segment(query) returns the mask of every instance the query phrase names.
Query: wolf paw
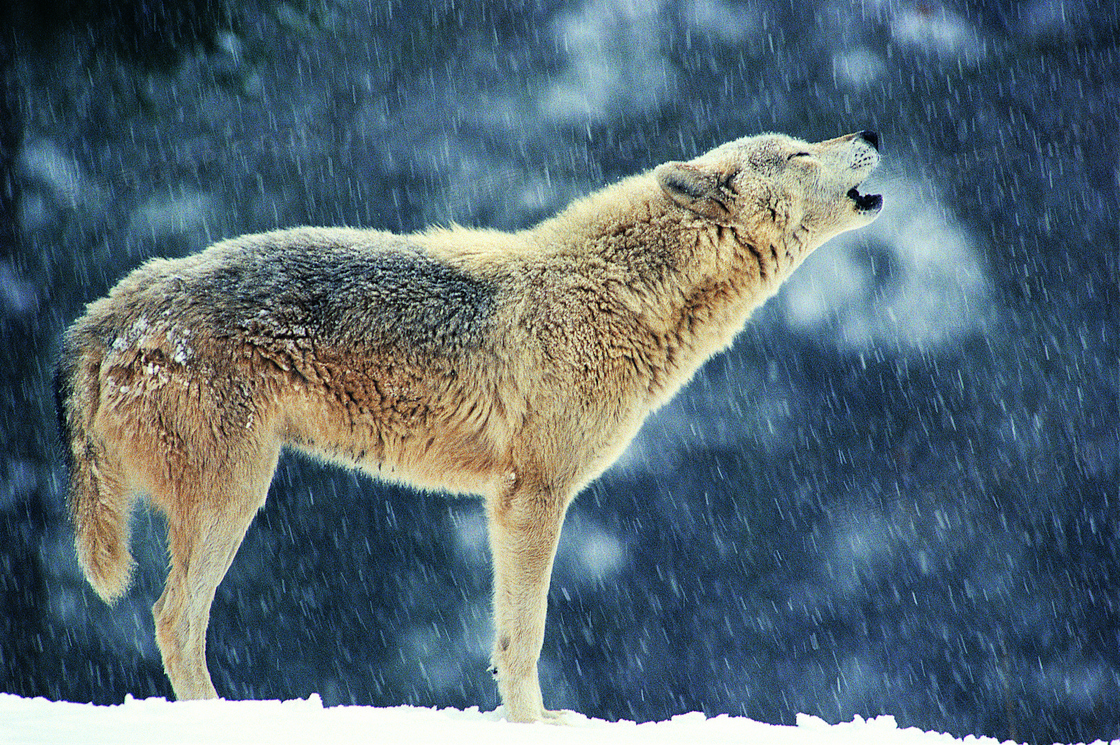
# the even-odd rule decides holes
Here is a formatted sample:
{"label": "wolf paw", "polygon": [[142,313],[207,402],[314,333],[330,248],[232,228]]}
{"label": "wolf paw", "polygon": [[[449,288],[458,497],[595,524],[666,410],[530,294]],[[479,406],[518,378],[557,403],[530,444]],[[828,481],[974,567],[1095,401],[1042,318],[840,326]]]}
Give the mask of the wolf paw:
{"label": "wolf paw", "polygon": [[590,724],[589,718],[577,712],[570,710],[545,710],[540,721],[545,724],[567,726],[586,726]]}
{"label": "wolf paw", "polygon": [[[591,720],[587,717],[577,712],[569,710],[544,710],[538,719],[531,723],[565,726],[587,726]],[[509,717],[505,705],[501,705],[490,714],[496,719],[513,723],[517,721]]]}

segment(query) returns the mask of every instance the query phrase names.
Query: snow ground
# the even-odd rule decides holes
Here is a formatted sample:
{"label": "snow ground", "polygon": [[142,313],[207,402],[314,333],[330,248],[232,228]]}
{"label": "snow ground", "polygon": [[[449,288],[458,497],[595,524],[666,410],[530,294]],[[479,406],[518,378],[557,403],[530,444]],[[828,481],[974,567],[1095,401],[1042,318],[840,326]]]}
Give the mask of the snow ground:
{"label": "snow ground", "polygon": [[498,745],[531,742],[535,745],[594,744],[629,745],[748,743],[755,745],[926,745],[956,743],[998,743],[994,738],[955,738],[950,735],[898,728],[892,716],[831,725],[817,718],[800,714],[797,726],[768,725],[744,718],[723,716],[708,718],[698,712],[677,716],[668,721],[639,724],[624,721],[612,723],[569,713],[570,726],[510,724],[494,712],[439,710],[405,706],[390,708],[352,706],[324,707],[316,694],[307,700],[279,701],[223,701],[169,702],[163,699],[127,700],[120,706],[98,706],[0,694],[0,740],[8,745],[70,744],[183,743],[268,743],[274,745],[317,742],[425,745],[431,743]]}

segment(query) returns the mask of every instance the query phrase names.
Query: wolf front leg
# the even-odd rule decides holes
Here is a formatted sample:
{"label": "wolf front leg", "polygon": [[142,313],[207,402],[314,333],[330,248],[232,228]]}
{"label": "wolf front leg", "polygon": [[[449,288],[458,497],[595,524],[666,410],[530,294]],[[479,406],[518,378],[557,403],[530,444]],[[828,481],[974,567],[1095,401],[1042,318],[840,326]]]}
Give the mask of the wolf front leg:
{"label": "wolf front leg", "polygon": [[518,473],[512,473],[504,489],[488,503],[490,541],[493,563],[493,604],[495,634],[492,663],[507,717],[512,721],[529,722],[558,718],[557,714],[545,711],[538,678],[537,665],[543,642],[550,577],[564,515],[571,496],[566,491],[547,485],[542,479],[529,479]]}

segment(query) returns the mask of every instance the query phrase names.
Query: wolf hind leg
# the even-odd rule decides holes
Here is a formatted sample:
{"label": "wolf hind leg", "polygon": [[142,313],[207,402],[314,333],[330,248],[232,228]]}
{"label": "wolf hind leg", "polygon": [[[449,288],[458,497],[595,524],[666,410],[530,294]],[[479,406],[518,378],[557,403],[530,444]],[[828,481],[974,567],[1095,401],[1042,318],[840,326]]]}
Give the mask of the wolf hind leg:
{"label": "wolf hind leg", "polygon": [[204,494],[186,513],[167,512],[170,567],[163,592],[152,608],[155,624],[157,644],[160,650],[165,671],[179,700],[218,698],[206,662],[206,637],[211,606],[216,590],[229,568],[256,512],[264,504],[269,478],[259,483],[219,499]]}

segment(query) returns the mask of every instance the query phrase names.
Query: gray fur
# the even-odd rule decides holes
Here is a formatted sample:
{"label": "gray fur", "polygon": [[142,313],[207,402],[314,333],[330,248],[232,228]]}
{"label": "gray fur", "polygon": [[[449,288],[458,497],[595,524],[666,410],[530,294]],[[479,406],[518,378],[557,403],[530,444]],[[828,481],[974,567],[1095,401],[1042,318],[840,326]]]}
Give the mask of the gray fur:
{"label": "gray fur", "polygon": [[252,337],[265,334],[271,339],[312,337],[322,344],[349,349],[393,350],[400,354],[452,354],[481,345],[496,306],[496,285],[429,257],[421,248],[395,236],[391,244],[371,251],[371,246],[343,241],[307,241],[303,230],[266,234],[270,240],[252,242],[248,247],[236,241],[210,249],[229,253],[229,260],[207,265],[207,270],[175,276],[180,292],[173,295],[197,305],[212,324],[216,335],[247,332]]}

